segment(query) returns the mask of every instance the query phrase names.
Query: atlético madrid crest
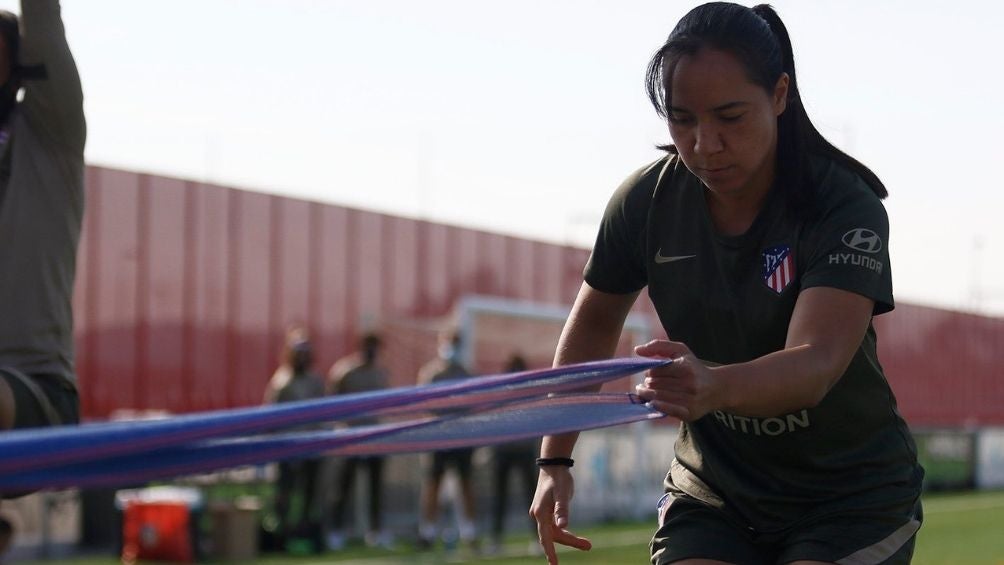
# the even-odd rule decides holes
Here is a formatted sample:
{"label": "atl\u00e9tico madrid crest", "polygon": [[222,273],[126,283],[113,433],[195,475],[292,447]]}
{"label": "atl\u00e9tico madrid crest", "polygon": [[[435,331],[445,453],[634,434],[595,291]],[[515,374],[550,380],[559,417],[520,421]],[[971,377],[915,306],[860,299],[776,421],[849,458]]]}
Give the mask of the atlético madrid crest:
{"label": "atl\u00e9tico madrid crest", "polygon": [[769,248],[764,250],[762,255],[763,259],[763,279],[766,285],[778,294],[782,293],[795,278],[795,268],[794,261],[789,246],[784,245]]}

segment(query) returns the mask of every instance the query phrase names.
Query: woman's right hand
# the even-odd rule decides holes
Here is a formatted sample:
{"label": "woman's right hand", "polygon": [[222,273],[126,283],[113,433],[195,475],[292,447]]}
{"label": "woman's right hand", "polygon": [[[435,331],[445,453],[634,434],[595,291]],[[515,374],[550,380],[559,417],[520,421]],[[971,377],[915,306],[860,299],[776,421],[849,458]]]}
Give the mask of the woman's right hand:
{"label": "woman's right hand", "polygon": [[591,550],[591,543],[588,539],[577,536],[566,529],[569,522],[569,506],[574,490],[574,481],[569,467],[556,465],[541,467],[534,499],[529,514],[537,523],[539,540],[549,565],[558,565],[558,560],[554,545],[556,543],[582,550]]}

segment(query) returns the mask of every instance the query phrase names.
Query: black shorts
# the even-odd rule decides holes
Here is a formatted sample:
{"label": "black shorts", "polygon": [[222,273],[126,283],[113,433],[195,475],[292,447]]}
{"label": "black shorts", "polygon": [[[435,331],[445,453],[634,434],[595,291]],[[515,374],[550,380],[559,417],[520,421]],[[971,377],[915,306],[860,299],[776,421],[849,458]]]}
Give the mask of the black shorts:
{"label": "black shorts", "polygon": [[[78,396],[75,386],[63,377],[52,375],[22,375],[33,382],[54,410],[59,419],[59,425],[79,424],[79,405]],[[36,396],[22,380],[5,370],[0,369],[0,378],[4,379],[13,392],[15,407],[14,429],[18,429],[50,426],[54,424]]]}
{"label": "black shorts", "polygon": [[684,494],[665,494],[659,508],[659,527],[650,544],[652,565],[663,565],[690,558],[712,559],[740,565],[770,565],[787,563],[797,560],[809,560],[837,563],[901,565],[910,563],[918,530],[922,521],[922,509],[919,499],[912,508],[891,509],[887,512],[872,511],[856,513],[848,512],[808,521],[779,532],[759,533],[738,523],[720,511]]}
{"label": "black shorts", "polygon": [[432,462],[428,469],[428,475],[433,478],[438,478],[442,476],[448,466],[454,467],[462,479],[466,479],[470,477],[472,469],[473,448],[464,448],[453,450],[436,452],[432,454]]}
{"label": "black shorts", "polygon": [[[78,396],[75,386],[63,377],[51,375],[16,375],[8,370],[0,368],[0,376],[8,385],[13,392],[15,411],[15,419],[13,429],[20,429],[79,423],[79,405]],[[0,492],[0,499],[14,499],[28,494],[32,491]]]}

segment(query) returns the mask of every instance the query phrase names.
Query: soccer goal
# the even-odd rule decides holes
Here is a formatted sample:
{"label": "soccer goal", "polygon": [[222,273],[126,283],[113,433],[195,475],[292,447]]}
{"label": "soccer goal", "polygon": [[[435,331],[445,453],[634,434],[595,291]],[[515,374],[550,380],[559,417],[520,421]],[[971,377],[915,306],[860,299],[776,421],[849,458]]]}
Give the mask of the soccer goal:
{"label": "soccer goal", "polygon": [[[533,370],[551,365],[561,331],[570,311],[568,306],[482,295],[466,295],[458,300],[449,314],[436,317],[387,320],[383,325],[387,363],[397,386],[414,384],[419,365],[436,355],[436,334],[453,329],[463,336],[459,354],[466,367],[475,375],[497,374],[504,371],[511,355],[519,354]],[[672,459],[677,426],[647,422],[589,431],[581,434],[575,452],[575,473],[579,495],[576,499],[576,519],[586,524],[613,519],[642,519],[654,516],[663,477]],[[627,319],[615,353],[617,357],[631,357],[633,346],[647,341],[654,335],[652,318],[633,312]],[[406,456],[393,458],[388,472],[388,482],[405,490],[413,488],[414,462]],[[641,375],[606,383],[603,392],[632,392]],[[413,509],[400,508],[411,519]],[[483,491],[490,492],[485,482]]]}
{"label": "soccer goal", "polygon": [[[532,368],[546,367],[551,364],[561,331],[570,311],[570,307],[490,296],[469,295],[462,298],[456,305],[457,326],[464,338],[463,357],[465,364],[478,374],[500,372],[511,355],[520,354]],[[615,356],[630,356],[632,347],[649,339],[651,333],[648,322],[643,316],[632,313],[626,321]]]}
{"label": "soccer goal", "polygon": [[[661,480],[672,458],[677,427],[673,426],[652,426],[650,422],[640,422],[629,426],[595,430],[581,434],[575,452],[577,489],[580,494],[575,501],[577,519],[587,522],[615,519],[643,519],[655,514],[656,503],[662,492]],[[570,311],[568,307],[495,297],[475,295],[460,299],[456,309],[458,328],[466,340],[462,355],[466,364],[479,374],[501,372],[511,354],[520,354],[531,368],[545,367],[551,364],[561,331]],[[619,357],[631,356],[633,346],[648,341],[652,335],[649,319],[633,312],[626,321],[615,355]],[[641,374],[607,383],[604,392],[632,392]]]}

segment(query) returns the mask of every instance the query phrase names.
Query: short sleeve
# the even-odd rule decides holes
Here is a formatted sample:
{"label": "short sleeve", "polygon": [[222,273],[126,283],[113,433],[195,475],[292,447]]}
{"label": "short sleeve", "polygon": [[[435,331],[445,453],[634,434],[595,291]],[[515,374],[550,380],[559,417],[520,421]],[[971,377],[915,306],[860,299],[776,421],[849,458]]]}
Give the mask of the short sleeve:
{"label": "short sleeve", "polygon": [[666,161],[662,159],[637,171],[624,181],[608,202],[591,255],[584,270],[584,281],[597,290],[613,294],[628,294],[642,289],[647,283],[647,273],[644,259],[645,229],[652,198],[659,174]]}
{"label": "short sleeve", "polygon": [[[802,288],[830,287],[857,293],[875,301],[874,315],[892,311],[894,304],[888,246],[889,240],[889,224],[886,210],[876,195],[856,177],[851,177],[849,186],[827,187],[841,197],[823,213],[818,223],[809,229],[806,254],[807,266],[801,282]],[[838,176],[850,176],[846,173]]]}

